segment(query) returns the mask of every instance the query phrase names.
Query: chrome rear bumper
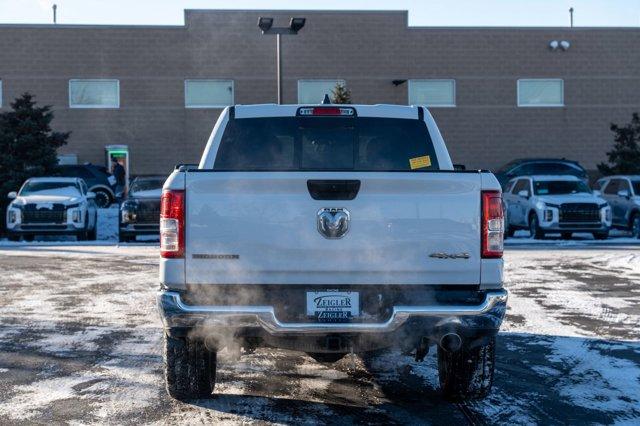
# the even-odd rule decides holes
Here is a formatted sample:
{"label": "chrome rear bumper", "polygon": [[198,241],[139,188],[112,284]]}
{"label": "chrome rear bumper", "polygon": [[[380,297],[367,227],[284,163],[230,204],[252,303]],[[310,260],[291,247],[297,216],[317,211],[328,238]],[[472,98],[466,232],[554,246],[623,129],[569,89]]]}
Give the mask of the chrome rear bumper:
{"label": "chrome rear bumper", "polygon": [[441,305],[419,306],[395,306],[388,321],[377,323],[284,323],[278,320],[272,306],[206,306],[188,305],[183,302],[178,292],[170,291],[158,291],[157,296],[157,303],[165,329],[184,327],[188,328],[200,325],[237,328],[256,327],[261,328],[271,334],[293,334],[354,333],[378,333],[391,332],[396,330],[412,319],[427,318],[445,323],[458,322],[462,324],[474,323],[481,318],[493,328],[499,328],[505,313],[508,295],[506,289],[487,291],[484,301],[477,305]]}

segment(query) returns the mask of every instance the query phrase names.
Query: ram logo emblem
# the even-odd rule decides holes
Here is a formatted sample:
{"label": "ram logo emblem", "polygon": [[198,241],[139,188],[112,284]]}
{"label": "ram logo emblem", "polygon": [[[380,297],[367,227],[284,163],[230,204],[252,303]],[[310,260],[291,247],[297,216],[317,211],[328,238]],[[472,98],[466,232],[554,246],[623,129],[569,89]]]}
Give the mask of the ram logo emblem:
{"label": "ram logo emblem", "polygon": [[317,228],[319,233],[327,239],[338,239],[343,237],[349,230],[350,214],[345,208],[323,208],[318,211],[317,216]]}

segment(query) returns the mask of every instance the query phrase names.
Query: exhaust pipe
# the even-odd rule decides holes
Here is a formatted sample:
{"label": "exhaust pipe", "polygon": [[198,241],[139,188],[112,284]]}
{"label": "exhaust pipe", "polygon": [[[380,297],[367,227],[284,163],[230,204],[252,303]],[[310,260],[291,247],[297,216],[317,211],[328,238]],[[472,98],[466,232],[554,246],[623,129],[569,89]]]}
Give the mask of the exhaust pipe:
{"label": "exhaust pipe", "polygon": [[462,344],[462,340],[460,336],[456,333],[448,333],[441,336],[439,344],[441,348],[448,352],[455,352],[461,349]]}

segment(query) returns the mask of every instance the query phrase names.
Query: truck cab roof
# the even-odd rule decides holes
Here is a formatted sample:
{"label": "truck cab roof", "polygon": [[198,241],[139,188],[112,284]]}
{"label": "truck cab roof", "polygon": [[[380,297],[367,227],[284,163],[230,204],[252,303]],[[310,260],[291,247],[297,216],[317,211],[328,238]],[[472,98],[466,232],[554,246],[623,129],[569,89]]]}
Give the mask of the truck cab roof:
{"label": "truck cab roof", "polygon": [[419,106],[392,105],[388,104],[365,105],[343,104],[289,104],[285,105],[271,104],[257,104],[253,105],[238,105],[228,108],[234,108],[235,118],[281,117],[294,116],[298,115],[300,108],[316,108],[320,109],[339,108],[345,108],[352,109],[356,112],[357,116],[364,117],[373,117],[396,118],[416,119],[420,118]]}

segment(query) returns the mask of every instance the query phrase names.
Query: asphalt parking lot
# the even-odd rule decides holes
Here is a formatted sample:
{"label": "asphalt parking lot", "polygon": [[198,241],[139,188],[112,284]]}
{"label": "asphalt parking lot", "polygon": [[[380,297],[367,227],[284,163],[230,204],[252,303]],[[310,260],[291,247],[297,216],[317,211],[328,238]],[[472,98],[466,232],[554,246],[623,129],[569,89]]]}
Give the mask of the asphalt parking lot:
{"label": "asphalt parking lot", "polygon": [[171,400],[163,390],[160,322],[153,303],[157,282],[157,247],[150,245],[7,245],[0,248],[0,424],[104,423],[117,424],[163,423],[247,423],[460,424],[595,423],[638,424],[640,420],[640,254],[637,246],[614,245],[572,246],[528,245],[523,242],[506,250],[506,285],[510,291],[510,309],[498,343],[496,383],[490,397],[461,406],[443,401],[438,391],[434,352],[421,364],[393,352],[368,361],[349,356],[334,364],[320,364],[303,354],[277,350],[260,350],[237,361],[222,361],[215,399],[182,403]]}

